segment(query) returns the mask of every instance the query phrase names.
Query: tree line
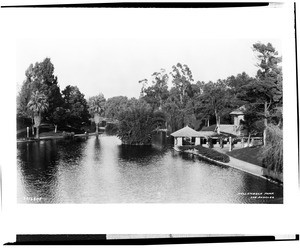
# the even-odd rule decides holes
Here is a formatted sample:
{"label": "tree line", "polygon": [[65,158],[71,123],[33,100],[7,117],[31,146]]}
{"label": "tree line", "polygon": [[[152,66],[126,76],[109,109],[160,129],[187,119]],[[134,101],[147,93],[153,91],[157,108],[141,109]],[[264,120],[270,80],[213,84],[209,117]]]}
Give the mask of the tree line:
{"label": "tree line", "polygon": [[82,94],[77,86],[69,85],[61,91],[57,79],[54,75],[54,66],[49,58],[29,66],[25,73],[25,79],[17,98],[17,118],[19,123],[32,123],[38,129],[42,121],[53,124],[56,132],[58,127],[71,126],[79,128],[90,124],[91,117],[96,125],[96,132],[98,132],[98,125],[104,117],[117,121],[118,125],[118,135],[125,144],[147,144],[151,142],[151,133],[159,128],[165,128],[172,132],[188,125],[198,130],[207,125],[231,122],[229,112],[241,106],[245,106],[245,120],[243,124],[252,135],[264,133],[267,126],[272,124],[282,128],[282,77],[281,58],[275,48],[270,44],[255,43],[252,48],[257,58],[258,71],[255,77],[251,77],[245,72],[212,82],[195,81],[191,70],[188,65],[180,63],[174,64],[169,71],[165,69],[153,73],[150,80],[144,78],[138,82],[141,87],[141,96],[137,99],[124,96],[117,96],[106,99],[102,93],[88,99]]}
{"label": "tree line", "polygon": [[[225,79],[220,79],[215,82],[210,81],[206,83],[202,81],[195,82],[191,71],[189,67],[180,63],[175,64],[169,73],[164,69],[158,72],[153,73],[151,82],[146,79],[139,81],[142,85],[142,98],[155,110],[164,112],[168,127],[172,132],[188,124],[199,131],[204,125],[209,125],[213,124],[220,125],[221,120],[224,124],[231,123],[231,118],[229,114],[234,109],[244,106],[245,112],[245,121],[241,124],[248,130],[251,135],[261,135],[266,132],[266,128],[270,123],[282,128],[282,69],[280,65],[282,59],[274,47],[270,44],[255,43],[252,48],[257,60],[258,71],[255,77],[250,77],[247,73],[243,72],[235,76],[231,76]],[[168,90],[168,83],[171,79],[172,87]]]}

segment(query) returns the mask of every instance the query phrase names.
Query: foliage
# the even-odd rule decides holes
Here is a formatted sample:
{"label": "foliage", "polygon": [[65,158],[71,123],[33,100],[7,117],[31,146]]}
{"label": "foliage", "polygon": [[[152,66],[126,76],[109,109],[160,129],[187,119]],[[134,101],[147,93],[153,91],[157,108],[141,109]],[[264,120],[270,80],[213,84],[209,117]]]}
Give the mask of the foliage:
{"label": "foliage", "polygon": [[262,161],[263,167],[264,167],[268,169],[277,173],[282,173],[283,171],[283,133],[281,129],[277,126],[273,125],[269,125],[267,128],[267,145],[264,147],[263,152],[263,163]]}
{"label": "foliage", "polygon": [[179,93],[179,99],[181,104],[183,104],[184,100],[184,98],[186,95],[187,91],[191,84],[194,80],[193,79],[192,73],[190,69],[186,64],[182,65],[181,63],[177,63],[177,64],[172,66],[172,70],[171,74],[173,78],[172,82],[174,86],[178,91]]}
{"label": "foliage", "polygon": [[43,94],[38,91],[32,93],[30,100],[27,105],[28,109],[32,114],[34,116],[35,124],[36,127],[40,125],[41,121],[41,115],[47,110],[49,105],[48,102],[47,97]]}
{"label": "foliage", "polygon": [[238,96],[246,93],[241,93],[245,87],[251,83],[252,83],[254,79],[244,72],[240,74],[238,74],[235,76],[231,76],[226,79],[229,93],[231,98],[231,103],[233,108],[237,108],[247,103],[247,101],[240,99]]}
{"label": "foliage", "polygon": [[116,124],[112,123],[107,123],[106,126],[105,131],[107,135],[117,135],[118,131],[118,126]]}
{"label": "foliage", "polygon": [[154,114],[153,116],[153,111],[149,104],[142,100],[131,99],[128,104],[126,110],[122,111],[119,116],[118,134],[117,136],[122,140],[123,144],[134,145],[146,145],[150,144],[151,140],[151,135],[155,128],[153,120]]}
{"label": "foliage", "polygon": [[66,139],[73,139],[75,134],[74,132],[65,132],[65,130],[62,134],[63,138]]}
{"label": "foliage", "polygon": [[29,112],[31,112],[34,119],[34,124],[37,129],[36,136],[38,139],[39,137],[39,127],[41,123],[42,115],[47,109],[49,105],[47,98],[44,94],[39,92],[40,91],[35,91],[37,92],[33,92],[29,101],[27,105]]}
{"label": "foliage", "polygon": [[[278,53],[273,46],[269,42],[267,45],[260,43],[256,43],[253,46],[253,51],[257,54],[257,58],[259,62],[257,65],[259,69],[257,72],[256,78],[249,83],[241,87],[241,91],[238,95],[239,99],[247,102],[249,106],[247,107],[254,109],[252,112],[256,111],[259,116],[263,119],[270,120],[274,115],[278,117],[277,107],[282,107],[282,69],[279,65],[281,62],[281,57],[278,56]],[[282,119],[279,117],[278,121]]]}
{"label": "foliage", "polygon": [[43,94],[47,97],[49,106],[44,114],[45,120],[53,121],[53,114],[56,108],[62,106],[62,100],[59,87],[57,82],[57,78],[54,74],[54,67],[50,59],[51,58],[46,58],[41,62],[36,62],[35,65],[31,64],[28,68],[25,73],[26,78],[22,85],[21,89],[17,98],[17,110],[18,116],[28,117],[30,118],[32,117],[30,112],[28,112],[27,105],[30,99],[32,92],[38,91]]}
{"label": "foliage", "polygon": [[218,152],[212,149],[203,147],[200,145],[196,146],[195,145],[195,149],[199,152],[198,153],[208,158],[218,161],[228,163],[230,160],[229,156],[225,154],[221,153]]}
{"label": "foliage", "polygon": [[100,116],[104,114],[104,110],[106,99],[105,99],[103,94],[101,93],[100,93],[97,95],[89,98],[88,104],[89,108],[89,112],[93,117],[96,114],[100,115]]}
{"label": "foliage", "polygon": [[242,124],[246,130],[247,130],[249,135],[256,136],[262,136],[265,126],[263,118],[263,115],[261,111],[256,108],[260,106],[256,106],[256,107],[249,108],[248,107],[244,113],[244,121],[242,121]]}
{"label": "foliage", "polygon": [[228,114],[232,109],[232,107],[230,104],[232,98],[226,82],[226,80],[219,80],[215,83],[211,82],[211,81],[204,85],[203,88],[203,94],[200,95],[198,99],[201,104],[198,108],[198,112],[200,112],[205,116],[209,117],[214,115],[217,125],[219,121],[220,116]]}
{"label": "foliage", "polygon": [[105,104],[105,117],[115,120],[116,119],[118,119],[120,113],[125,110],[126,106],[128,102],[128,98],[125,96],[115,96],[117,97],[108,98]]}
{"label": "foliage", "polygon": [[82,94],[77,86],[74,86],[68,85],[62,92],[63,99],[64,103],[63,108],[58,108],[54,113],[54,120],[57,121],[61,120],[60,121],[64,120],[67,125],[71,125],[77,127],[79,127],[83,125],[81,124],[87,123],[89,119],[89,115],[87,102],[84,96],[84,94]]}
{"label": "foliage", "polygon": [[153,107],[153,109],[157,109],[161,110],[163,104],[166,99],[167,99],[168,95],[168,85],[167,85],[169,77],[165,69],[161,69],[161,71],[159,72],[154,72],[152,75],[152,82],[149,86],[148,80],[146,79],[141,80],[138,82],[143,84],[142,90],[141,92],[143,96],[143,99]]}
{"label": "foliage", "polygon": [[178,146],[177,148],[181,151],[193,150],[195,147],[194,145],[185,145],[183,146]]}
{"label": "foliage", "polygon": [[225,154],[221,153],[218,152],[212,149],[203,147],[200,145],[195,146],[193,145],[183,145],[185,146],[180,146],[177,148],[181,151],[184,151],[196,149],[198,152],[200,154],[208,158],[218,161],[226,163],[228,163],[230,160],[229,156]]}
{"label": "foliage", "polygon": [[166,119],[166,116],[164,112],[160,110],[158,110],[153,113],[153,124],[155,127],[155,129],[163,128],[167,128],[165,126]]}
{"label": "foliage", "polygon": [[180,107],[180,103],[178,97],[176,93],[176,89],[174,88],[173,87],[170,91],[170,95],[164,104],[162,109],[163,111],[166,115],[166,120],[169,124],[169,128],[173,131],[177,130],[183,127],[184,125],[184,109],[183,111]]}
{"label": "foliage", "polygon": [[68,120],[68,116],[67,114],[68,110],[67,110],[63,107],[57,107],[54,111],[52,115],[52,120],[55,126],[56,125],[62,125],[64,126],[70,124],[68,125],[72,124],[74,124],[69,121]]}

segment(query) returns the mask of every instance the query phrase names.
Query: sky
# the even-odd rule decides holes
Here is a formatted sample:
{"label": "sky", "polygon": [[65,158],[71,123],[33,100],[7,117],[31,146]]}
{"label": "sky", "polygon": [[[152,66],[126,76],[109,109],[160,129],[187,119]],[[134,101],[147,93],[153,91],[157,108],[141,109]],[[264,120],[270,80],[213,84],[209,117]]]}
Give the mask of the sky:
{"label": "sky", "polygon": [[[92,96],[101,92],[107,98],[114,96],[123,95],[130,97],[138,97],[140,92],[141,86],[138,81],[145,78],[151,79],[152,73],[159,71],[163,68],[170,72],[174,64],[180,63],[188,65],[192,71],[195,82],[199,80],[204,82],[215,81],[218,79],[224,79],[232,75],[236,75],[244,71],[253,77],[258,69],[256,65],[257,60],[251,46],[259,40],[247,39],[240,39],[224,40],[220,39],[178,40],[156,40],[152,39],[148,40],[136,39],[103,39],[95,40],[91,40],[57,40],[54,42],[40,42],[36,43],[31,40],[24,40],[18,45],[17,76],[17,80],[19,87],[25,79],[25,71],[31,63],[40,62],[45,58],[49,57],[54,65],[55,69],[54,73],[58,78],[58,82],[62,91],[68,85],[75,85],[79,87],[80,91],[88,97]],[[281,44],[277,39],[270,42],[277,48]]]}
{"label": "sky", "polygon": [[[34,11],[27,14],[22,11],[24,18],[20,17],[23,21],[16,24],[17,37],[16,48],[16,72],[17,91],[20,87],[25,78],[25,71],[31,63],[40,62],[47,57],[51,58],[55,68],[54,74],[58,77],[59,85],[62,91],[67,85],[77,86],[87,98],[102,92],[107,99],[113,96],[124,95],[130,97],[139,97],[141,86],[138,81],[145,78],[150,79],[152,73],[156,72],[163,68],[169,72],[174,64],[180,63],[188,65],[192,72],[195,82],[199,80],[205,82],[212,81],[245,72],[252,76],[256,74],[257,69],[255,65],[257,61],[252,48],[253,43],[260,41],[264,43],[271,42],[281,53],[282,33],[278,32],[281,27],[281,23],[278,19],[279,8],[264,8],[260,9],[237,10],[233,9],[210,10],[200,9],[187,10],[173,9],[111,10],[107,9],[85,10],[81,9],[77,10],[55,11],[55,17],[50,10]],[[32,28],[39,32],[29,32]],[[265,25],[261,25],[263,20]]]}

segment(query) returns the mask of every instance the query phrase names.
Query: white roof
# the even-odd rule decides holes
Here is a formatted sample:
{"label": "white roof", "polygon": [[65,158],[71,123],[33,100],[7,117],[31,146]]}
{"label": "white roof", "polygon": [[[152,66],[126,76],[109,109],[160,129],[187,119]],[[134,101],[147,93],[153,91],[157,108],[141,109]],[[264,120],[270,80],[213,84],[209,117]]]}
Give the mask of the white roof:
{"label": "white roof", "polygon": [[176,137],[199,137],[201,136],[200,133],[191,128],[187,126],[183,128],[172,133],[171,136]]}

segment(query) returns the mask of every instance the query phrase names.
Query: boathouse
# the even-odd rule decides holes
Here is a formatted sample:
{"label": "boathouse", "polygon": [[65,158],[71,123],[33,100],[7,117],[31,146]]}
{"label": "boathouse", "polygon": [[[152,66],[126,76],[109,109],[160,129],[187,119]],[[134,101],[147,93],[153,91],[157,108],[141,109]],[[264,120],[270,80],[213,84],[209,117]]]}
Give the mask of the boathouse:
{"label": "boathouse", "polygon": [[201,134],[188,126],[185,127],[170,134],[174,137],[174,147],[185,145],[200,145],[201,142],[200,141]]}

